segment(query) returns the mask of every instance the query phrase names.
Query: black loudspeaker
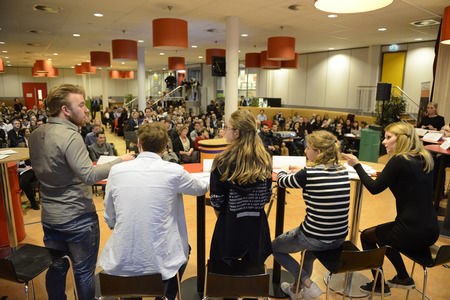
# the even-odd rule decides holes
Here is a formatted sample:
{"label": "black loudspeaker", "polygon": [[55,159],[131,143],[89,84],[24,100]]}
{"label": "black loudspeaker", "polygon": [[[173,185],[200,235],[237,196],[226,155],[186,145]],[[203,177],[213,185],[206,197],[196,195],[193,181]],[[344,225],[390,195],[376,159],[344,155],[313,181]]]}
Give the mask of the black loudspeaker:
{"label": "black loudspeaker", "polygon": [[377,85],[376,100],[379,101],[386,101],[390,100],[390,97],[392,85],[391,83],[378,83]]}
{"label": "black loudspeaker", "polygon": [[225,66],[226,66],[225,57],[221,57],[213,56],[211,57],[212,67],[212,76],[224,76],[226,75],[226,71]]}

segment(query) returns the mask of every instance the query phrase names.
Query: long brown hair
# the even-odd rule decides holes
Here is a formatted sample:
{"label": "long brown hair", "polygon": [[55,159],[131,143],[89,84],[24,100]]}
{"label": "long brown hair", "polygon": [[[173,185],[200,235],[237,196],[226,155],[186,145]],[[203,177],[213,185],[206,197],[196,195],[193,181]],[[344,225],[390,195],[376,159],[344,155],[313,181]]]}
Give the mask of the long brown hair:
{"label": "long brown hair", "polygon": [[256,119],[249,111],[243,110],[237,110],[230,117],[230,123],[232,128],[227,130],[239,130],[239,137],[223,152],[215,157],[213,164],[212,170],[218,169],[221,174],[221,181],[229,180],[240,185],[249,184],[272,177],[272,160],[269,154],[265,149],[261,140],[256,131]]}

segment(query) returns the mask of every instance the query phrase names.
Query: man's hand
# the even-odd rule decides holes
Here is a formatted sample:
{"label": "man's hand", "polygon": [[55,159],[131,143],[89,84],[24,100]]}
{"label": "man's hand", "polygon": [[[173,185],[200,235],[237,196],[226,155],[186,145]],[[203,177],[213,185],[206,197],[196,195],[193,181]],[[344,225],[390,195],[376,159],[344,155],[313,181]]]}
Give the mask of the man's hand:
{"label": "man's hand", "polygon": [[120,157],[122,160],[123,161],[127,161],[134,160],[135,158],[135,153],[133,152],[129,153],[127,153],[123,155]]}

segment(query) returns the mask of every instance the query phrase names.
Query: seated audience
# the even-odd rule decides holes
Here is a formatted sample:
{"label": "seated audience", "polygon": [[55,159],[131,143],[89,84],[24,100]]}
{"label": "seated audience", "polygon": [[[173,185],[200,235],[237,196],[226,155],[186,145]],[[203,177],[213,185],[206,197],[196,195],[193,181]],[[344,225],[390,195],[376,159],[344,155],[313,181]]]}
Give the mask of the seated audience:
{"label": "seated audience", "polygon": [[217,135],[213,138],[215,139],[219,139],[224,138],[225,132],[226,131],[222,128],[219,128],[217,131]]}
{"label": "seated audience", "polygon": [[140,117],[139,116],[138,112],[132,112],[131,117],[127,122],[126,131],[136,131],[141,123],[141,122],[138,117]]}
{"label": "seated audience", "polygon": [[100,126],[96,124],[92,127],[92,132],[88,133],[85,138],[85,143],[89,148],[89,146],[94,144],[97,143],[97,139],[96,137],[98,132],[100,132]]}
{"label": "seated audience", "polygon": [[264,123],[261,126],[261,130],[258,134],[262,141],[263,145],[266,150],[271,156],[273,155],[277,155],[280,153],[279,152],[274,146],[271,134],[269,132],[268,125]]}
{"label": "seated audience", "polygon": [[210,139],[209,136],[209,134],[206,128],[204,127],[203,127],[200,132],[201,132],[201,135],[196,138],[194,142],[194,150],[200,151],[199,150],[199,142],[202,140]]}
{"label": "seated audience", "polygon": [[20,142],[24,142],[23,138],[23,134],[21,128],[21,123],[19,119],[15,119],[12,121],[13,127],[7,134],[8,136],[9,147],[18,147],[18,145]]}
{"label": "seated audience", "polygon": [[135,276],[158,273],[162,275],[164,285],[165,295],[169,300],[175,300],[177,293],[177,272],[182,275],[188,262],[189,252],[188,236],[183,203],[183,194],[196,196],[205,194],[208,190],[208,184],[194,177],[177,164],[170,163],[162,160],[161,155],[167,145],[169,139],[166,128],[161,124],[156,122],[149,124],[143,124],[138,130],[138,146],[140,153],[136,159],[127,163],[115,165],[110,171],[106,188],[104,219],[107,224],[113,231],[101,253],[98,263],[108,274],[128,276]]}

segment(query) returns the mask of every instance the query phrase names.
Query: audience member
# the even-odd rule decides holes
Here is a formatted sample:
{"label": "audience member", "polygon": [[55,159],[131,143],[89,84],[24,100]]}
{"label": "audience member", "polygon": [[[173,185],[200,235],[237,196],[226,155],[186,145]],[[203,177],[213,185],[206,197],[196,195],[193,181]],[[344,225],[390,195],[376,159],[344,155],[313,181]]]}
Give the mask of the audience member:
{"label": "audience member", "polygon": [[23,134],[21,129],[21,125],[22,125],[19,119],[15,119],[12,121],[13,127],[8,133],[7,133],[9,145],[11,147],[17,147],[20,142],[24,142],[23,138]]}
{"label": "audience member", "polygon": [[92,161],[98,161],[98,160],[102,155],[109,156],[113,156],[114,154],[114,150],[111,144],[107,143],[104,131],[99,131],[95,132],[96,142],[88,146],[89,155]]}
{"label": "audience member", "polygon": [[89,148],[89,146],[97,143],[97,133],[101,131],[99,125],[95,124],[92,128],[92,131],[86,135],[85,139],[85,143]]}
{"label": "audience member", "polygon": [[261,130],[258,134],[263,144],[263,145],[266,150],[271,156],[279,154],[279,153],[275,147],[274,146],[273,142],[272,137],[269,133],[268,124],[262,124],[261,126]]}
{"label": "audience member", "polygon": [[194,150],[200,151],[199,150],[199,142],[202,140],[210,139],[208,131],[205,127],[203,127],[200,132],[201,132],[200,136],[197,137],[194,142]]}
{"label": "audience member", "polygon": [[193,143],[187,135],[188,131],[187,127],[183,126],[178,132],[179,136],[173,143],[173,149],[180,159],[181,164],[182,163],[197,163],[199,159],[199,155],[198,151],[195,151],[193,147]]}
{"label": "audience member", "polygon": [[432,130],[437,131],[441,130],[442,126],[446,125],[445,124],[444,118],[442,116],[438,115],[437,110],[438,105],[434,102],[430,102],[427,106],[427,115],[423,117],[421,121],[418,125],[419,128]]}

